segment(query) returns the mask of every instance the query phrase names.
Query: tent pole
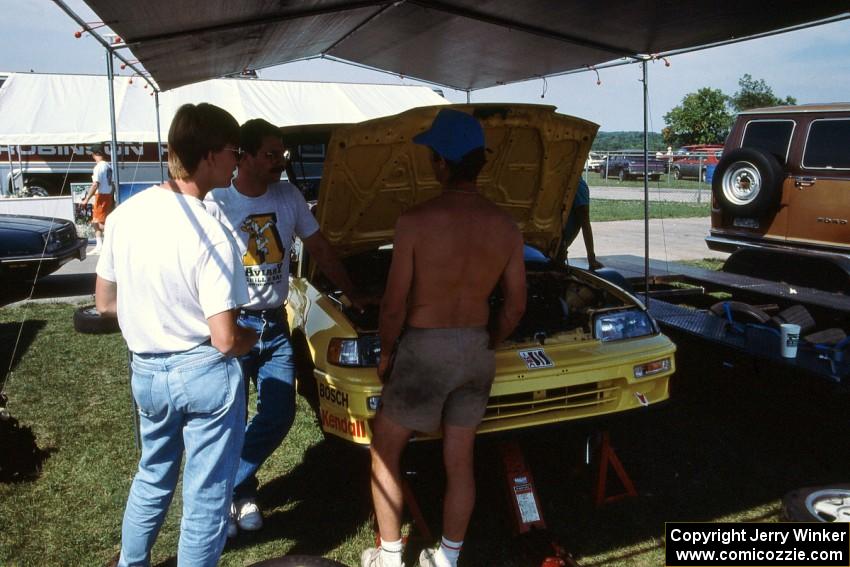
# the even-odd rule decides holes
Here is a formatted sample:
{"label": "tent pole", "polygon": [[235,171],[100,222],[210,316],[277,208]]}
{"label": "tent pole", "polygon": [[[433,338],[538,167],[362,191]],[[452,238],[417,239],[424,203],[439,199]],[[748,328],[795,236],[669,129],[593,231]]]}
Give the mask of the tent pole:
{"label": "tent pole", "polygon": [[647,61],[644,57],[641,63],[642,69],[643,99],[643,138],[644,160],[644,209],[645,245],[644,272],[645,272],[644,293],[644,301],[647,306],[649,305],[649,215],[648,160],[648,84]]}
{"label": "tent pole", "polygon": [[120,177],[118,159],[117,132],[115,110],[114,81],[113,56],[112,49],[106,48],[107,62],[107,76],[109,88],[110,115],[111,133],[111,158],[113,169],[113,176],[116,192],[115,199],[117,204],[120,194],[117,190],[120,186]]}
{"label": "tent pole", "polygon": [[165,174],[162,162],[162,147],[160,125],[160,116],[159,91],[154,89],[155,104],[156,106],[156,119],[157,141],[157,152],[161,176],[161,182],[165,184]]}

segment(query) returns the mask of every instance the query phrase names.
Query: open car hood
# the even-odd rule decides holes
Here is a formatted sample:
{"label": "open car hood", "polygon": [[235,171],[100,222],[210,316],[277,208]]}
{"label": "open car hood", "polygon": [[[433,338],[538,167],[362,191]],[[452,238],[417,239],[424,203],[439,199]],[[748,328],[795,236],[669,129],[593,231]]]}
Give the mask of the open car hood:
{"label": "open car hood", "polygon": [[484,127],[488,160],[478,179],[479,191],[514,217],[527,242],[555,258],[561,236],[561,231],[598,126],[586,120],[555,113],[553,106],[514,104],[470,104],[417,108],[395,115],[337,128],[332,133],[319,192],[317,217],[323,233],[342,257],[391,243],[397,217],[410,207],[439,195],[442,190],[433,173],[430,150],[411,141],[415,135],[428,129],[437,113],[446,107],[474,114]]}

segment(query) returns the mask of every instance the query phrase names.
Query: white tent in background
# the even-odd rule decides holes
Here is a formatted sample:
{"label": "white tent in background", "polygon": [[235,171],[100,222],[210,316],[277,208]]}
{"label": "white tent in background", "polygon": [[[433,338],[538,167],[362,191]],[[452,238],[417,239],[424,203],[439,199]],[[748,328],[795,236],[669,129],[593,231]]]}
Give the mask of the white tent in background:
{"label": "white tent in background", "polygon": [[[414,107],[444,104],[449,102],[428,87],[415,86],[257,80],[253,79],[214,79],[159,93],[161,136],[164,143],[173,114],[184,103],[208,102],[226,109],[241,123],[251,118],[263,118],[278,126],[330,123],[351,123],[399,113]],[[0,145],[85,144],[108,141],[111,137],[107,81],[105,76],[15,73],[9,75],[0,88]],[[115,77],[114,82],[118,142],[157,142],[155,100],[145,82],[137,78]]]}

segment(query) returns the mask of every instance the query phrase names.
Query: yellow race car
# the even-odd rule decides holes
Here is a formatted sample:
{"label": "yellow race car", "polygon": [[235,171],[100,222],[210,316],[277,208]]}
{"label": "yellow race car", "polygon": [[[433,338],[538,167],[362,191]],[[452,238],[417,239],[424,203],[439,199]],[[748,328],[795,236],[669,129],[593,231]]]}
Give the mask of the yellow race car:
{"label": "yellow race car", "polygon": [[[511,104],[472,104],[453,107],[475,115],[484,127],[488,160],[478,180],[480,192],[511,213],[525,237],[528,298],[526,314],[511,337],[497,348],[495,380],[480,433],[507,430],[620,412],[661,402],[669,397],[668,381],[675,369],[675,345],[662,334],[642,303],[628,292],[589,271],[567,266],[558,254],[562,229],[598,125],[578,118],[557,114],[551,106]],[[416,108],[397,115],[352,125],[335,126],[330,133],[315,213],[324,234],[333,245],[359,289],[379,297],[383,291],[391,260],[393,231],[397,217],[409,207],[438,195],[442,189],[433,174],[428,149],[410,142],[414,135],[428,128],[441,106]],[[377,306],[362,313],[350,308],[346,298],[319,273],[302,247],[295,246],[287,311],[299,364],[299,390],[312,393],[323,432],[363,445],[370,444],[372,420],[379,405],[382,387],[376,373],[379,351]],[[440,431],[417,432],[418,439],[439,437]],[[494,310],[498,307],[498,288],[491,298]]]}

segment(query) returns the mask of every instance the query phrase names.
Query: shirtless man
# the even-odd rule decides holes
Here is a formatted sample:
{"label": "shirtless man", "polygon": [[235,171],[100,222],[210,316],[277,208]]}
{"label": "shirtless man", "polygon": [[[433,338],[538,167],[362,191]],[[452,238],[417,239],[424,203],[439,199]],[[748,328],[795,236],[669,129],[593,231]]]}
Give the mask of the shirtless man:
{"label": "shirtless man", "polygon": [[[446,109],[440,112],[429,129],[412,140],[431,149],[434,174],[443,187],[443,194],[404,213],[396,223],[392,264],[381,305],[380,324],[381,357],[377,373],[385,383],[381,408],[375,419],[372,446],[372,492],[381,540],[381,547],[364,550],[360,561],[363,567],[400,567],[402,546],[400,528],[403,503],[399,459],[413,431],[434,432],[442,425],[444,462],[447,476],[441,545],[435,550],[426,548],[419,557],[420,566],[455,566],[474,504],[473,449],[476,428],[483,417],[495,371],[494,348],[512,332],[525,310],[526,290],[522,235],[510,216],[477,192],[476,179],[485,162],[483,130],[477,120],[467,113]],[[497,320],[491,323],[488,297],[499,283],[505,299]]]}

